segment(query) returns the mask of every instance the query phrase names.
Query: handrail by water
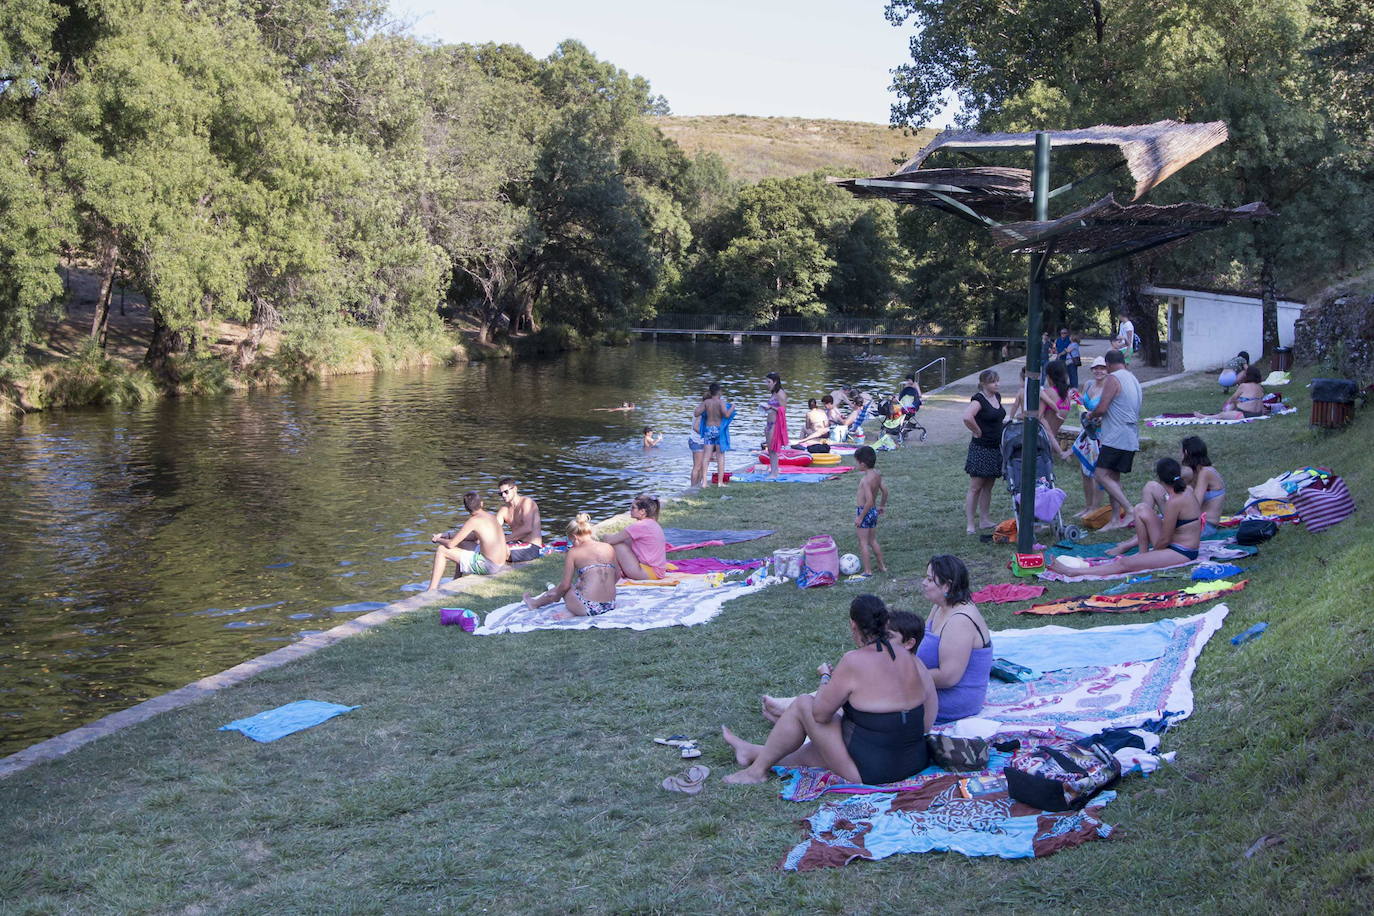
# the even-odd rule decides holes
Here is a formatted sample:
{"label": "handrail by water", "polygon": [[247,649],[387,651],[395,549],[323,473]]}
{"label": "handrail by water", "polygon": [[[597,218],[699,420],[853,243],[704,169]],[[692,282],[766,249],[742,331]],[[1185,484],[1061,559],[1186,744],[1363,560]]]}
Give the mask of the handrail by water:
{"label": "handrail by water", "polygon": [[939,363],[941,374],[941,382],[939,388],[944,388],[947,384],[947,380],[948,362],[947,357],[942,356],[915,370],[915,374],[918,384],[920,374],[927,369]]}

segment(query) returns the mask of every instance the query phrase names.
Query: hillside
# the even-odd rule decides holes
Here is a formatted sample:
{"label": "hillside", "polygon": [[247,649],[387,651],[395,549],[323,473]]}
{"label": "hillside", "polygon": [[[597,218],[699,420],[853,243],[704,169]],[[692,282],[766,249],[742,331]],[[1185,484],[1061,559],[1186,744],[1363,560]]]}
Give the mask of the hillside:
{"label": "hillside", "polygon": [[705,150],[720,155],[733,177],[750,182],[767,177],[787,177],[822,169],[856,168],[869,175],[888,174],[928,141],[937,132],[922,129],[915,135],[880,124],[860,122],[779,117],[725,116],[657,117],[654,122],[690,154]]}

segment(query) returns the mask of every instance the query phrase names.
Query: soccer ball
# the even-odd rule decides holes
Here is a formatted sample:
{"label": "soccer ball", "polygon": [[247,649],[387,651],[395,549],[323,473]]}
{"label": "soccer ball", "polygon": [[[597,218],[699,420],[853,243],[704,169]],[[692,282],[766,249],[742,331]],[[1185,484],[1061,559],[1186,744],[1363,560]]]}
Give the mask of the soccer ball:
{"label": "soccer ball", "polygon": [[844,554],[840,559],[839,567],[842,574],[849,575],[858,573],[861,567],[861,563],[859,557],[854,554]]}

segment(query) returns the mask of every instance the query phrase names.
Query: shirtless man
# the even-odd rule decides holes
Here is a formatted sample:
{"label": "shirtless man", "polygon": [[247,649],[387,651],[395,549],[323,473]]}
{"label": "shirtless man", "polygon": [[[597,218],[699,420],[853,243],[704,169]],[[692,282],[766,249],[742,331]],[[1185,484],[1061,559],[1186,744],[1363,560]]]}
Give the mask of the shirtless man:
{"label": "shirtless man", "polygon": [[[508,551],[501,523],[497,516],[484,510],[482,498],[473,490],[464,495],[464,506],[471,516],[456,532],[449,534],[433,534],[430,540],[437,544],[432,573],[427,589],[431,591],[438,587],[447,563],[454,562],[458,575],[491,575],[508,562]],[[476,550],[463,549],[457,546],[470,538],[475,542]]]}
{"label": "shirtless man", "polygon": [[498,489],[504,504],[496,514],[497,519],[511,530],[506,542],[509,549],[509,562],[523,562],[539,558],[542,544],[541,519],[537,504],[531,497],[519,495],[517,480],[508,476],[500,479]]}
{"label": "shirtless man", "polygon": [[707,397],[696,407],[695,416],[705,418],[705,428],[702,434],[704,443],[703,474],[702,485],[705,485],[705,477],[713,457],[717,463],[716,486],[724,486],[724,460],[721,448],[721,427],[724,419],[733,415],[734,409],[726,404],[721,395],[721,387],[719,383],[711,383],[708,388]]}

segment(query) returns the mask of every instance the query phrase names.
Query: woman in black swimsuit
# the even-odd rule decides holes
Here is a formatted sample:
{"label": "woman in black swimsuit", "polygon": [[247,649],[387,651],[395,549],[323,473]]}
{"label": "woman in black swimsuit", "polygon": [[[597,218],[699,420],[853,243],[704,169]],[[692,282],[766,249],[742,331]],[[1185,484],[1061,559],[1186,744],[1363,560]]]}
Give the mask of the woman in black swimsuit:
{"label": "woman in black swimsuit", "polygon": [[822,675],[822,683],[815,696],[802,695],[785,709],[762,746],[745,741],[722,726],[723,737],[733,749],[741,770],[724,778],[729,784],[762,783],[774,764],[825,767],[849,782],[878,785],[899,781],[928,766],[925,736],[934,723],[938,701],[931,674],[912,653],[894,650],[888,634],[888,610],[880,597],[860,594],[850,606],[850,632],[856,648],[846,653],[830,673]]}

